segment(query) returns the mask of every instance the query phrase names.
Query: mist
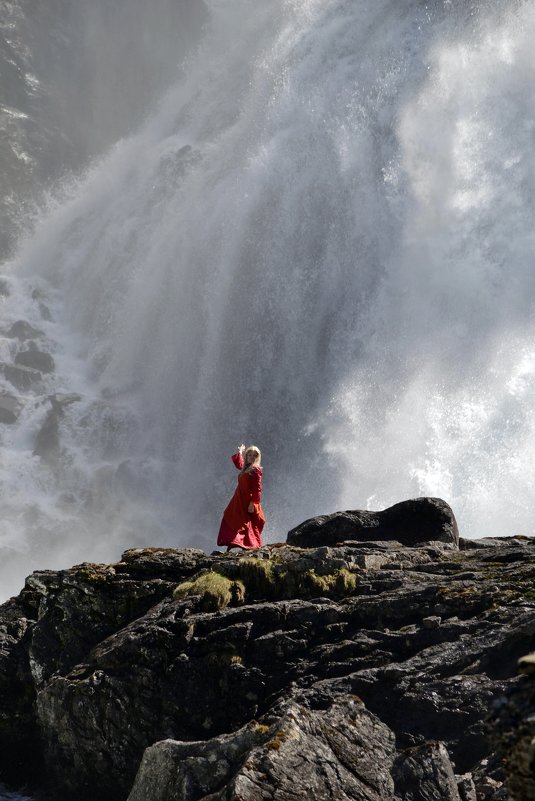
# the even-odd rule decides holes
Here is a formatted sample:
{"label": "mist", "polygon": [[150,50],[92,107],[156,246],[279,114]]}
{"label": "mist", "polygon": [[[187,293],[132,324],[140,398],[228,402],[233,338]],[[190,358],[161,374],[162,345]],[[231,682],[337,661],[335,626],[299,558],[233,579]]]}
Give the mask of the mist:
{"label": "mist", "polygon": [[[107,15],[104,5],[78,11],[88,51],[99,54],[98,65],[70,78],[63,66],[53,75],[64,107],[58,123],[78,144],[77,168],[49,185],[36,220],[3,267],[10,294],[4,299],[5,326],[23,317],[43,333],[39,344],[54,356],[56,371],[27,394],[16,425],[3,427],[0,483],[5,498],[0,543],[7,567],[1,582],[11,592],[31,568],[119,558],[121,549],[141,544],[213,547],[222,511],[236,481],[229,456],[241,441],[254,442],[263,450],[267,541],[278,541],[302,519],[343,508],[380,508],[416,495],[438,495],[453,505],[463,536],[532,534],[534,426],[530,403],[535,376],[531,208],[535,189],[532,162],[535,11],[526,3],[388,2],[361,3],[267,0],[259,8],[244,0],[210,0],[199,17],[189,3],[180,13],[183,46],[174,51],[168,33],[181,7],[164,2],[151,29],[140,2],[126,18]],[[77,393],[58,421],[60,446],[51,459],[33,455],[53,393]],[[93,119],[81,108],[80,85],[93,97]],[[117,93],[111,77],[124,69],[128,77]],[[144,42],[139,64],[129,45]]]}

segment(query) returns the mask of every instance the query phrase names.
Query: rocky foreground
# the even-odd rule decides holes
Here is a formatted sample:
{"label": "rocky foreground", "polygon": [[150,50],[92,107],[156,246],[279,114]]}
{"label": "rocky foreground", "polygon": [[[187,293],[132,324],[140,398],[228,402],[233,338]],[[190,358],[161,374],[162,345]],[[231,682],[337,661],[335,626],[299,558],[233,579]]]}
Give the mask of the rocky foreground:
{"label": "rocky foreground", "polygon": [[[0,778],[18,784],[44,778],[55,799],[153,801],[288,801],[298,799],[440,801],[535,798],[535,689],[529,652],[535,649],[535,540],[519,537],[496,540],[460,541],[452,513],[442,501],[420,499],[376,515],[356,511],[313,520],[289,533],[289,544],[271,545],[251,553],[207,554],[195,549],[134,549],[113,565],[83,564],[68,570],[38,572],[29,577],[21,594],[0,607]],[[397,524],[402,544],[392,538]]]}

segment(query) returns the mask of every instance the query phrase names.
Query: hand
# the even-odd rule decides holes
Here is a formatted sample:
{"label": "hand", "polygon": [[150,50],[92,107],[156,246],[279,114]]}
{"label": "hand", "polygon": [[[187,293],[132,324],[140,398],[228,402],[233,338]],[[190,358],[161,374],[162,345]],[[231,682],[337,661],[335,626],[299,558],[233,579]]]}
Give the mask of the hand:
{"label": "hand", "polygon": [[238,448],[238,453],[243,454],[243,453],[245,449],[245,445],[242,443]]}
{"label": "hand", "polygon": [[248,512],[249,514],[253,514],[255,511],[255,507],[253,502],[251,501],[249,504],[248,508]]}

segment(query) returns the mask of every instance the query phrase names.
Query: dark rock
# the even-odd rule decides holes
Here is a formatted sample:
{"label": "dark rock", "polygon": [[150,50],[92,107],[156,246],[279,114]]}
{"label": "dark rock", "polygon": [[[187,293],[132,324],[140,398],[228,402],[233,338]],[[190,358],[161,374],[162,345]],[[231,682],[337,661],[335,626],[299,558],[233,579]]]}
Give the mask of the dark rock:
{"label": "dark rock", "polygon": [[12,324],[6,336],[11,338],[15,338],[21,341],[29,340],[43,336],[43,332],[39,331],[26,321],[20,320]]}
{"label": "dark rock", "polygon": [[31,387],[42,379],[42,373],[34,369],[20,365],[8,364],[7,363],[2,365],[2,369],[5,377],[10,383],[20,391],[24,391],[30,389]]}
{"label": "dark rock", "polygon": [[18,398],[7,393],[0,393],[0,423],[7,424],[12,424],[16,422],[23,407],[23,405]]}
{"label": "dark rock", "polygon": [[76,393],[57,393],[48,397],[54,411],[62,413],[66,407],[81,400],[81,396]]}
{"label": "dark rock", "polygon": [[504,694],[495,699],[490,719],[491,733],[491,740],[498,756],[505,765],[508,795],[511,801],[531,801],[535,796],[535,774],[534,770],[535,760],[535,680],[531,671],[533,660],[533,652],[519,660],[519,668],[523,674]]}
{"label": "dark rock", "polygon": [[50,373],[54,371],[55,365],[53,357],[48,353],[36,350],[19,351],[15,358],[15,364],[25,366],[44,373]]}
{"label": "dark rock", "polygon": [[42,319],[46,321],[52,321],[52,315],[50,311],[49,307],[45,301],[47,301],[47,297],[42,291],[38,289],[34,289],[32,292],[32,299],[37,302],[38,309]]}
{"label": "dark rock", "polygon": [[34,705],[36,695],[28,658],[28,651],[31,638],[31,631],[37,615],[37,603],[30,604],[23,596],[9,601],[3,605],[0,623],[0,732],[2,777],[20,784],[42,771],[40,739],[36,725]]}
{"label": "dark rock", "polygon": [[[20,781],[34,762],[42,758],[55,797],[78,801],[124,801],[132,789],[131,801],[194,798],[214,801],[265,798],[310,798],[401,799],[432,798],[470,801],[503,797],[504,765],[497,754],[506,755],[517,774],[530,764],[535,706],[532,678],[515,676],[517,660],[533,649],[535,635],[534,544],[530,539],[459,551],[437,542],[418,547],[369,541],[311,548],[267,546],[252,554],[207,554],[193,549],[148,548],[128,550],[115,565],[81,565],[66,571],[42,571],[31,575],[18,599],[0,607],[0,717],[0,771],[14,769]],[[488,742],[487,710],[493,709],[493,745]],[[441,618],[440,626],[430,628],[428,618]],[[515,800],[531,797],[517,788]],[[17,743],[18,762],[9,757]]]}
{"label": "dark rock", "polygon": [[35,446],[33,454],[39,457],[53,468],[56,464],[61,451],[59,427],[66,407],[81,400],[81,396],[72,392],[71,394],[56,394],[48,397],[52,407],[47,414],[43,423],[37,434]]}
{"label": "dark rock", "polygon": [[317,547],[323,545],[333,546],[347,540],[364,541],[372,539],[377,541],[394,540],[406,546],[412,546],[431,541],[443,542],[458,548],[459,536],[454,514],[447,503],[440,499],[432,498],[418,498],[399,503],[383,511],[376,512],[362,511],[347,511],[310,519],[290,531],[287,536],[288,544],[301,547]]}
{"label": "dark rock", "polygon": [[404,801],[461,801],[453,768],[448,752],[444,744],[440,742],[431,742],[411,749],[405,753],[397,760],[394,770],[396,797]]}
{"label": "dark rock", "polygon": [[59,423],[60,415],[53,409],[48,411],[44,421],[36,436],[36,440],[33,455],[38,456],[45,462],[52,466],[56,464],[60,451]]}

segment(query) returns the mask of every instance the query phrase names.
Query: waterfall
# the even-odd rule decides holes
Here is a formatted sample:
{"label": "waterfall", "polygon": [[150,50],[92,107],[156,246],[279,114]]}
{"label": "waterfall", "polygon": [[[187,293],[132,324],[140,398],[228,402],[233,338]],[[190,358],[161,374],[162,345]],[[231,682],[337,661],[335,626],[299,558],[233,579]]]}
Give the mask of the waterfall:
{"label": "waterfall", "polygon": [[[15,583],[31,568],[119,557],[121,548],[141,544],[211,547],[235,479],[229,457],[240,441],[255,442],[263,451],[268,541],[278,541],[301,519],[343,508],[382,508],[409,496],[436,494],[452,504],[464,536],[533,534],[535,426],[531,398],[535,383],[533,233],[535,90],[535,10],[530,3],[398,0],[262,0],[209,0],[203,37],[174,84],[154,106],[141,128],[91,164],[84,175],[50,196],[48,208],[4,268],[6,325],[22,317],[41,332],[41,345],[54,355],[55,371],[26,396],[17,425],[2,427],[0,551]],[[57,417],[59,443],[50,458],[34,454],[35,442],[51,409],[46,397],[75,394]]]}

